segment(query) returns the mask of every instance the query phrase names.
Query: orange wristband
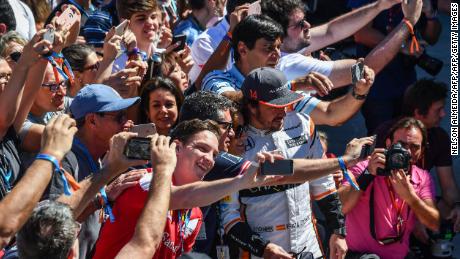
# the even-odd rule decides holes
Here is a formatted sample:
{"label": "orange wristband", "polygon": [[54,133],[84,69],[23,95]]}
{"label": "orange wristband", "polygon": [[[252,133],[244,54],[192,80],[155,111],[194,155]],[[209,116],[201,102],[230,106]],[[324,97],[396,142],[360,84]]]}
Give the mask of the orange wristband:
{"label": "orange wristband", "polygon": [[404,18],[403,21],[406,25],[409,31],[411,38],[410,49],[410,53],[413,54],[414,52],[414,47],[417,52],[419,52],[420,51],[419,42],[418,42],[416,37],[414,31],[413,25],[411,23],[408,19]]}

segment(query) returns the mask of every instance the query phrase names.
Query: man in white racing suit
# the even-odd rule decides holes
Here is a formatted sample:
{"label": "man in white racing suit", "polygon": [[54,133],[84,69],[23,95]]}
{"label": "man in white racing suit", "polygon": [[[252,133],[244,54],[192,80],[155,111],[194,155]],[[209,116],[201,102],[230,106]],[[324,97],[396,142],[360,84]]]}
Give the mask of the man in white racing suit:
{"label": "man in white racing suit", "polygon": [[[292,254],[297,254],[301,252],[311,252],[315,258],[322,257],[323,253],[318,241],[310,205],[310,196],[319,201],[320,206],[328,221],[328,228],[333,232],[330,244],[334,254],[345,255],[347,249],[344,237],[346,233],[344,225],[344,219],[332,176],[328,175],[308,182],[258,188],[240,191],[225,199],[221,203],[221,218],[227,238],[245,250],[250,251],[255,257],[292,258]],[[243,114],[248,128],[247,132],[248,136],[244,158],[254,161],[258,152],[265,151],[279,151],[285,159],[312,158],[322,158],[323,151],[313,123],[309,116],[293,111],[287,112],[289,106],[301,100],[303,96],[290,90],[283,73],[275,69],[266,67],[253,70],[246,78],[242,86],[243,99]]]}

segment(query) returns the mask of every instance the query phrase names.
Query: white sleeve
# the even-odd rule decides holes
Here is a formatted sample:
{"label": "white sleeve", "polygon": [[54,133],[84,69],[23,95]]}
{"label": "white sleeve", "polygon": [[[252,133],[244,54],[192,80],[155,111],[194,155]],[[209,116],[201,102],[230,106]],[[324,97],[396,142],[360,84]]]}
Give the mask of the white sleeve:
{"label": "white sleeve", "polygon": [[300,113],[302,113],[308,115],[313,111],[321,100],[318,99],[305,92],[301,91],[295,91],[298,93],[302,94],[304,97],[301,101],[297,102],[294,107],[294,110]]}
{"label": "white sleeve", "polygon": [[211,44],[210,36],[206,34],[196,39],[191,48],[191,54],[194,64],[188,75],[191,81],[195,82],[201,71],[203,67],[206,63],[209,58],[213,53],[214,49]]}
{"label": "white sleeve", "polygon": [[333,69],[334,61],[324,61],[302,55],[303,54],[293,53],[282,57],[278,63],[277,68],[283,72],[288,80],[292,80],[305,75],[312,71],[321,73],[326,76],[330,75]]}
{"label": "white sleeve", "polygon": [[229,233],[227,232],[237,223],[242,221],[240,211],[239,192],[237,192],[225,197],[225,198],[220,201],[221,224],[224,229],[225,233]]}

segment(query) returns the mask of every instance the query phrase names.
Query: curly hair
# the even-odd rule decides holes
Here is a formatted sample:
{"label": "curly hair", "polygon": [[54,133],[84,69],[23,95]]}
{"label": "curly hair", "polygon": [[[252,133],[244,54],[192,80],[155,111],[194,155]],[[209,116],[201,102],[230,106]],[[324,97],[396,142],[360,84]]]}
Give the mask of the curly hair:
{"label": "curly hair", "polygon": [[447,87],[445,83],[431,79],[424,78],[419,80],[409,87],[407,89],[404,96],[403,107],[403,114],[407,116],[414,116],[416,109],[420,115],[427,115],[430,107],[433,103],[438,101],[443,100],[447,97]]}
{"label": "curly hair", "polygon": [[289,24],[289,17],[294,10],[297,9],[304,10],[306,5],[300,0],[261,0],[261,9],[263,14],[267,15],[281,25],[283,29],[285,34],[287,35],[287,31]]}

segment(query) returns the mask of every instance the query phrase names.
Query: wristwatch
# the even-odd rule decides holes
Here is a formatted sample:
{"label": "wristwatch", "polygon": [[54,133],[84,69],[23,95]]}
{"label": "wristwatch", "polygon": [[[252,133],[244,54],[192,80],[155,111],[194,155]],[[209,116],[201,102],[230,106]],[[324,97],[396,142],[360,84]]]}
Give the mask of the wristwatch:
{"label": "wristwatch", "polygon": [[365,100],[367,96],[367,95],[368,94],[360,95],[356,93],[354,87],[352,90],[352,95],[355,99],[360,100]]}
{"label": "wristwatch", "polygon": [[335,234],[341,236],[343,238],[347,237],[345,236],[347,235],[345,226],[337,229],[335,229],[333,230],[333,234]]}

